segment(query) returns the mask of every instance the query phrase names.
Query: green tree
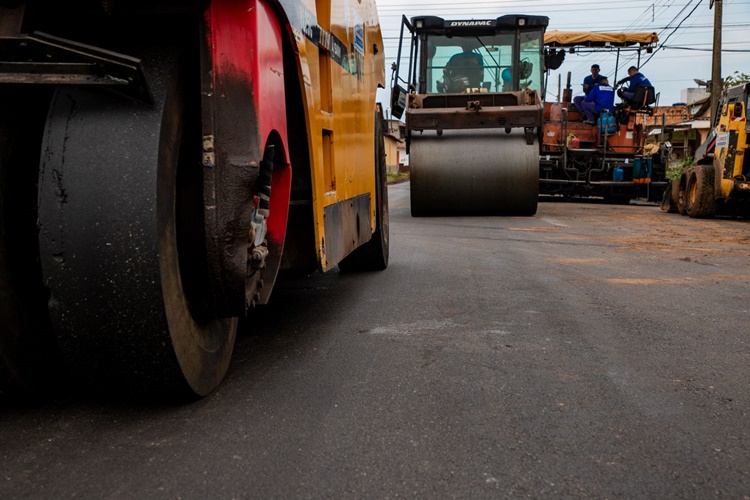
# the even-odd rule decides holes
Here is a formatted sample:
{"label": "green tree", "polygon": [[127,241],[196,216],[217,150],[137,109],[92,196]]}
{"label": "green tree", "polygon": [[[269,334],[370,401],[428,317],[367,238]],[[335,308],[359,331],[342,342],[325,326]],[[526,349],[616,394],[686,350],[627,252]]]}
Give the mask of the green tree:
{"label": "green tree", "polygon": [[734,73],[724,78],[724,87],[727,88],[746,83],[750,82],[750,75],[745,74],[738,71],[734,71]]}

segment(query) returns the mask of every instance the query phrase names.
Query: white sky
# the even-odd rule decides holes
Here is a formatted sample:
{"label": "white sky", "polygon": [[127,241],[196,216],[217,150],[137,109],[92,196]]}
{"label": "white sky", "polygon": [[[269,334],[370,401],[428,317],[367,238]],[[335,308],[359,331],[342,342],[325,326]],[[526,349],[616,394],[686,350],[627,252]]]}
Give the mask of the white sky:
{"label": "white sky", "polygon": [[[661,94],[659,104],[666,105],[681,101],[681,89],[696,87],[693,78],[709,80],[711,76],[711,55],[714,18],[714,11],[709,8],[709,0],[607,0],[598,2],[590,0],[377,0],[386,56],[386,77],[390,79],[390,65],[396,58],[402,16],[434,15],[448,19],[492,19],[507,14],[521,14],[544,15],[550,18],[548,30],[575,31],[637,31],[656,32],[667,47],[658,51],[649,62],[644,63],[650,55],[642,53],[641,70]],[[750,0],[723,0],[722,59],[722,76],[726,77],[736,71],[750,75]],[[602,73],[612,79],[615,73],[615,54],[567,54],[560,71],[564,87],[567,71],[572,72],[572,85],[575,96],[592,63],[599,63]],[[557,93],[558,71],[553,71],[549,77],[548,94],[553,99]],[[626,68],[637,63],[621,56],[617,78],[626,76]],[[385,103],[390,102],[384,95],[378,97]],[[673,31],[682,20],[681,28]],[[695,8],[694,13],[683,20]]]}

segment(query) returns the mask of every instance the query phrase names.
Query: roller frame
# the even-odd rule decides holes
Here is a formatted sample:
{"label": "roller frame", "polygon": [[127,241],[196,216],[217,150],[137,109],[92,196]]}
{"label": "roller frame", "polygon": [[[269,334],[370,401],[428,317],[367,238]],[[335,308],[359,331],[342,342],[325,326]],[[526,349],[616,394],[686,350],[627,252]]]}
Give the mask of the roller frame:
{"label": "roller frame", "polygon": [[[202,161],[204,176],[204,213],[209,275],[211,313],[221,317],[244,316],[248,307],[268,300],[280,264],[286,230],[291,184],[291,169],[288,163],[286,112],[283,74],[278,74],[279,69],[284,67],[282,53],[262,49],[274,43],[282,44],[282,28],[270,5],[263,1],[253,1],[251,6],[237,2],[211,2],[206,9],[201,27],[201,69],[203,141]],[[268,243],[259,253],[270,255],[253,269],[248,259],[255,249],[248,235],[256,213],[251,194],[258,193],[261,159],[272,132],[277,139],[276,144],[271,217],[267,222]]]}

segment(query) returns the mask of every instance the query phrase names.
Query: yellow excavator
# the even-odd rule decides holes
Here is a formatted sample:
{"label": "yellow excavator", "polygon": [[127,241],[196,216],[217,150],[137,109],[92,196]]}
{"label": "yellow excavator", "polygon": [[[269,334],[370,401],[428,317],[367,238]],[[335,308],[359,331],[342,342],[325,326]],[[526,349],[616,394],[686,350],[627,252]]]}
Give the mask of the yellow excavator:
{"label": "yellow excavator", "polygon": [[717,215],[736,215],[746,217],[750,216],[750,161],[745,153],[748,147],[748,134],[747,107],[750,102],[750,83],[729,88],[721,98],[714,129],[704,143],[696,152],[696,165],[686,168],[681,174],[680,178],[673,181],[663,200],[662,209],[666,211],[675,212],[695,218],[705,218]]}

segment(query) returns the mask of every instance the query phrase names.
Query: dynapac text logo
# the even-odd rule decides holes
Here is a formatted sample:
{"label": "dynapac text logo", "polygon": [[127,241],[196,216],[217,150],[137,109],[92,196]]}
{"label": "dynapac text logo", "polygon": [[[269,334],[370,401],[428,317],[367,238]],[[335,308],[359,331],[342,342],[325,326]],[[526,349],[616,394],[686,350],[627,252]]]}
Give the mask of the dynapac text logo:
{"label": "dynapac text logo", "polygon": [[493,26],[495,22],[494,20],[483,20],[479,21],[452,21],[449,27],[459,27],[480,26]]}

